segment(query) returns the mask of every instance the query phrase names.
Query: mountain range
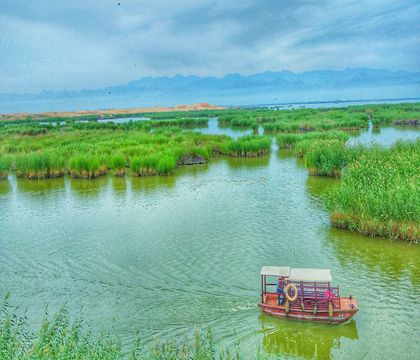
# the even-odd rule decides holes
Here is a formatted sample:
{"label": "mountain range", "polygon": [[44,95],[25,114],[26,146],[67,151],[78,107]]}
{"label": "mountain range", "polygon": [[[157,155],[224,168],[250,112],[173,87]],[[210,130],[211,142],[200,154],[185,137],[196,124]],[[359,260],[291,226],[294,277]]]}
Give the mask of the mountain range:
{"label": "mountain range", "polygon": [[71,105],[86,107],[95,106],[111,107],[115,106],[162,105],[174,105],[178,103],[183,103],[205,101],[225,105],[244,105],[248,104],[298,101],[345,100],[375,98],[420,97],[420,74],[401,70],[397,71],[363,68],[356,68],[339,71],[327,70],[296,73],[286,70],[277,72],[269,71],[249,75],[233,74],[228,74],[222,77],[203,77],[191,75],[183,75],[151,77],[144,77],[126,84],[97,89],[86,89],[78,91],[45,91],[35,94],[0,94],[0,113],[2,103],[12,102],[16,104],[27,102],[63,102],[67,108],[62,110],[70,110]]}

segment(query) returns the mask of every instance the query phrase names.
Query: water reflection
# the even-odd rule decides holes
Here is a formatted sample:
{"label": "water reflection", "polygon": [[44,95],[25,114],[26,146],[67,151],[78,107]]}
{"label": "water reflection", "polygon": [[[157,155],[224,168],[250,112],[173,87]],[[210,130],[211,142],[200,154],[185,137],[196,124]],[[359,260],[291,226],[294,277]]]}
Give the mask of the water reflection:
{"label": "water reflection", "polygon": [[261,135],[265,132],[261,126],[256,130],[254,131],[248,127],[237,127],[233,128],[229,126],[224,126],[218,123],[218,118],[210,118],[208,122],[208,126],[206,127],[195,128],[194,130],[203,134],[216,135],[225,135],[229,136],[234,139],[244,136],[248,135],[257,134]]}
{"label": "water reflection", "polygon": [[261,315],[259,319],[261,323],[263,338],[262,344],[264,352],[271,354],[279,354],[307,359],[332,359],[332,350],[340,348],[342,339],[347,339],[354,340],[359,338],[355,320],[351,320],[348,324],[337,326],[333,326],[325,324],[305,323],[287,320],[277,319],[267,315]]}
{"label": "water reflection", "polygon": [[131,185],[131,190],[135,193],[140,192],[147,193],[151,193],[156,190],[165,189],[170,189],[175,187],[177,177],[173,175],[168,176],[152,176],[136,177],[132,177],[129,181]]}
{"label": "water reflection", "polygon": [[44,195],[56,191],[64,189],[65,185],[65,181],[64,176],[60,178],[34,180],[19,178],[16,181],[18,190],[23,193],[30,193],[34,195]]}
{"label": "water reflection", "polygon": [[0,195],[5,194],[6,194],[11,190],[11,186],[8,180],[6,179],[2,180],[0,180]]}
{"label": "water reflection", "polygon": [[388,147],[395,143],[397,140],[401,140],[405,141],[414,140],[418,139],[420,135],[420,131],[415,127],[397,126],[392,127],[384,127],[374,128],[370,127],[366,130],[358,133],[352,133],[347,145],[355,145],[360,144],[364,145],[369,146],[376,144],[386,146]]}
{"label": "water reflection", "polygon": [[313,176],[309,175],[306,182],[306,187],[309,193],[312,197],[319,198],[323,196],[326,192],[340,185],[340,179],[331,177]]}
{"label": "water reflection", "polygon": [[127,181],[126,177],[115,177],[115,175],[112,179],[112,188],[115,194],[119,195],[123,195],[126,193],[127,189]]}
{"label": "water reflection", "polygon": [[343,230],[331,228],[327,232],[325,240],[328,245],[334,252],[335,256],[343,267],[354,269],[366,269],[370,272],[380,274],[385,277],[397,281],[407,277],[410,279],[412,285],[420,286],[420,247],[400,241],[394,241],[387,239],[366,237],[358,234]]}
{"label": "water reflection", "polygon": [[103,188],[107,186],[109,182],[110,178],[108,176],[104,176],[94,179],[78,179],[70,178],[70,185],[72,193],[84,199],[90,198],[90,199],[99,197],[101,188]]}
{"label": "water reflection", "polygon": [[227,157],[226,160],[227,163],[231,169],[237,169],[244,168],[249,169],[263,167],[269,166],[268,165],[270,161],[270,156],[268,155],[264,155],[266,156],[247,158],[231,157]]}

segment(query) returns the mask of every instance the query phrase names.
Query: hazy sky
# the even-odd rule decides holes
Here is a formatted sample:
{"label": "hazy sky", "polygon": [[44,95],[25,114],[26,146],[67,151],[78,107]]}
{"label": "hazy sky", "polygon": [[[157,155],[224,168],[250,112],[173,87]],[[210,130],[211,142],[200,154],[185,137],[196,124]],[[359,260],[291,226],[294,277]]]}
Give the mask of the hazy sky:
{"label": "hazy sky", "polygon": [[351,67],[367,67],[397,70],[420,71],[420,1],[372,0],[353,1],[283,0],[258,1],[254,0],[118,0],[0,0],[0,92],[32,92],[48,89],[52,90],[92,88],[124,83],[145,76],[188,74],[221,76],[227,73],[238,72],[245,74],[264,71],[288,69],[297,72],[316,69],[343,69]]}

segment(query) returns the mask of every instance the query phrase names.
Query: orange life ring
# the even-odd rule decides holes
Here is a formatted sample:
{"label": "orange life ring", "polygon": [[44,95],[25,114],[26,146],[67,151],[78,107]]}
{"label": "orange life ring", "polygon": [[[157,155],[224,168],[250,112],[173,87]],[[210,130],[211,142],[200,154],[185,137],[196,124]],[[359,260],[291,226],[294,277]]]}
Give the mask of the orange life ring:
{"label": "orange life ring", "polygon": [[[285,293],[287,298],[290,302],[294,302],[297,298],[298,296],[298,292],[297,288],[294,284],[290,283],[286,286],[285,291]],[[292,288],[294,291],[294,295],[292,298],[289,294],[289,290]]]}

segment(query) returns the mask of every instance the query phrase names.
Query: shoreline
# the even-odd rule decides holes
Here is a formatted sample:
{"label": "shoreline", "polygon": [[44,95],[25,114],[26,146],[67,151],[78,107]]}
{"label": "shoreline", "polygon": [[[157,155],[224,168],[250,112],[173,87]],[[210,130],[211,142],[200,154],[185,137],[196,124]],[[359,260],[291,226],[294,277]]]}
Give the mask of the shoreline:
{"label": "shoreline", "polygon": [[95,115],[102,117],[108,116],[111,117],[115,115],[133,115],[141,113],[175,112],[199,111],[204,110],[223,110],[225,107],[210,104],[205,102],[199,103],[177,105],[173,107],[163,107],[159,106],[138,108],[126,108],[120,109],[116,108],[108,109],[88,110],[66,111],[50,112],[32,113],[28,113],[0,114],[0,121],[21,120],[30,117],[35,120],[38,119],[43,119],[57,117],[73,117]]}

